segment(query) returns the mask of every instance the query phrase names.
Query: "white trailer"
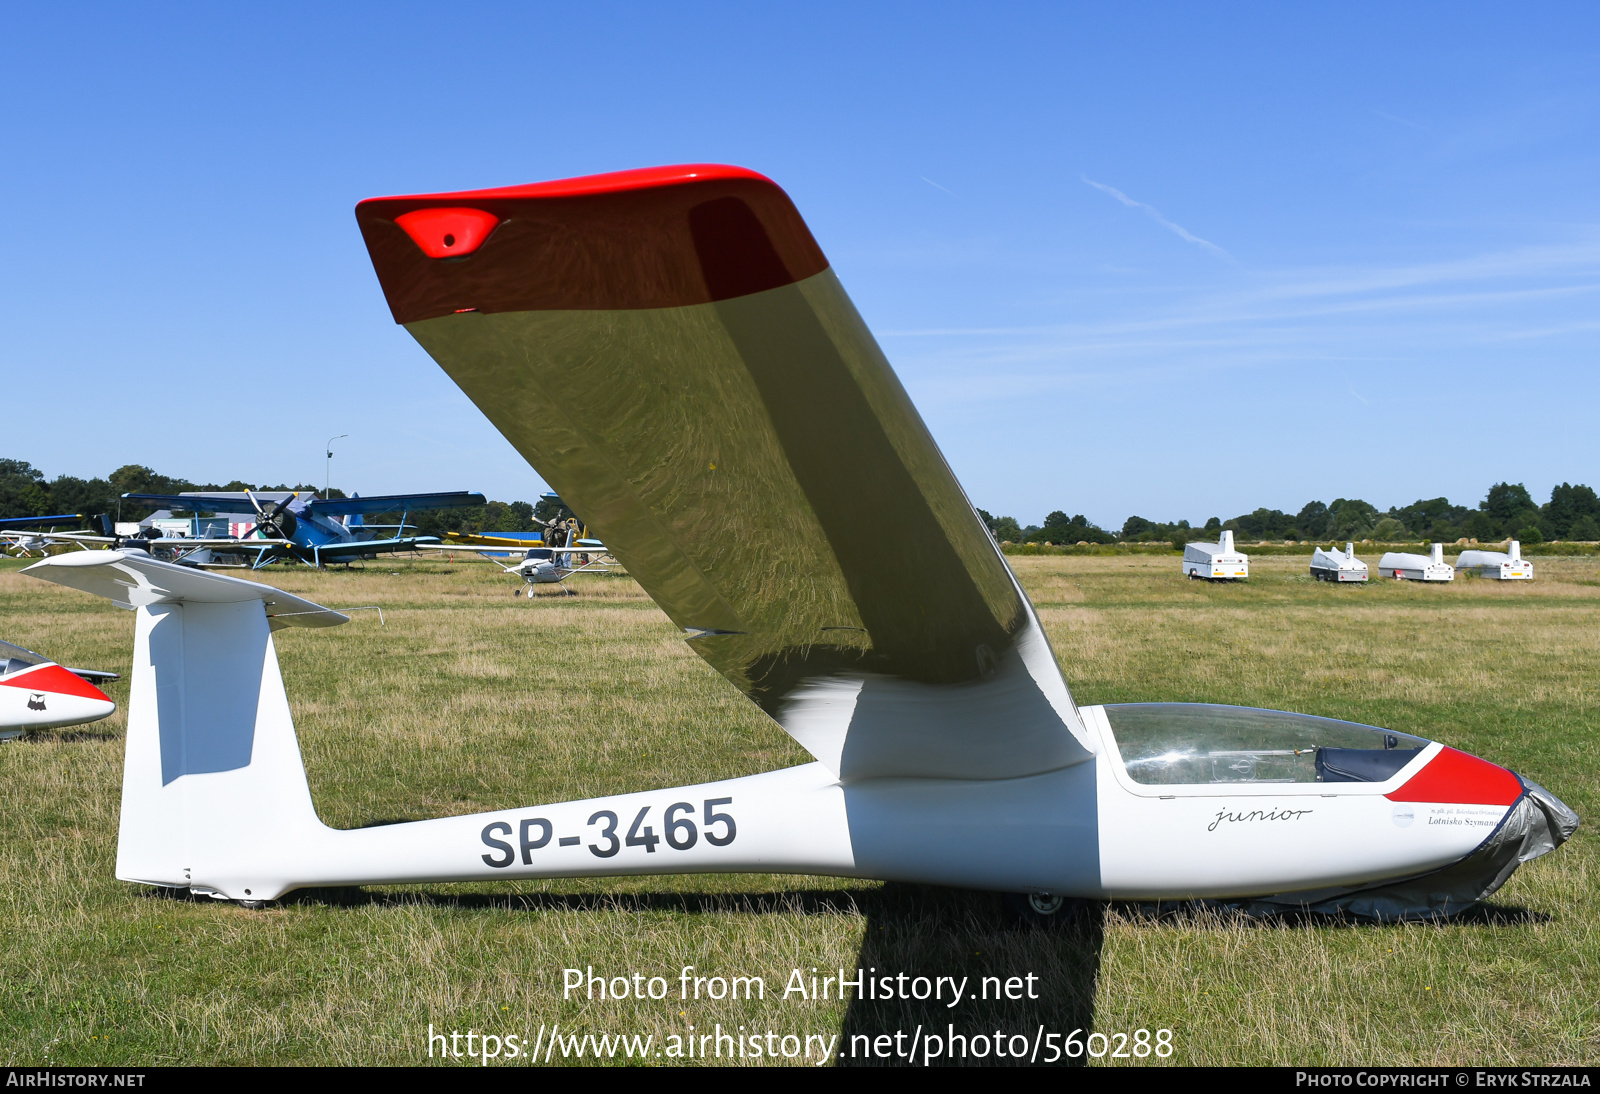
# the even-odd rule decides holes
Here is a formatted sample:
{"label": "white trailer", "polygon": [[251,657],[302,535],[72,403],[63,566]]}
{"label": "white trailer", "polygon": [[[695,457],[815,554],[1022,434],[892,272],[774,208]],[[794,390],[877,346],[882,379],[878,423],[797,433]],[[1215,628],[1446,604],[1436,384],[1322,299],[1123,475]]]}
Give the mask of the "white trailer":
{"label": "white trailer", "polygon": [[1455,565],[1455,569],[1472,571],[1483,577],[1498,580],[1532,580],[1534,575],[1531,561],[1522,559],[1519,540],[1510,540],[1508,552],[1473,550],[1462,551]]}
{"label": "white trailer", "polygon": [[1219,543],[1192,542],[1185,545],[1183,561],[1183,573],[1192,579],[1201,578],[1208,580],[1234,580],[1248,577],[1248,556],[1235,550],[1232,530],[1222,530]]}
{"label": "white trailer", "polygon": [[1368,564],[1354,556],[1354,544],[1348,542],[1344,552],[1322,550],[1319,546],[1314,552],[1310,564],[1310,573],[1317,580],[1345,583],[1350,582],[1367,582],[1369,578]]}
{"label": "white trailer", "polygon": [[1434,543],[1430,555],[1395,552],[1385,553],[1380,560],[1379,567],[1380,576],[1408,580],[1428,582],[1448,582],[1453,580],[1455,571],[1453,567],[1443,561],[1443,543]]}

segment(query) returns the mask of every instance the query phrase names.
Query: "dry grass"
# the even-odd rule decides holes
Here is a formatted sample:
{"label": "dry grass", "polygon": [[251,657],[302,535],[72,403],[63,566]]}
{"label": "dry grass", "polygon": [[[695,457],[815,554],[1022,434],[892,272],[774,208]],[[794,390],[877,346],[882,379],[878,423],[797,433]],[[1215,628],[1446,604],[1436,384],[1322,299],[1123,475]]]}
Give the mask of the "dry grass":
{"label": "dry grass", "polygon": [[[912,1028],[1175,1030],[1176,1063],[1591,1063],[1600,1055],[1593,831],[1516,875],[1488,914],[1453,923],[1377,928],[1321,923],[1255,923],[1192,908],[1094,907],[1069,930],[1045,935],[1006,927],[993,896],[807,877],[705,876],[305,892],[264,913],[155,896],[112,879],[123,715],[92,726],[0,747],[0,920],[8,926],[0,1014],[6,1063],[410,1063],[426,1058],[426,1026],[535,1034],[540,1025],[665,1036],[714,1026],[849,1037]],[[286,569],[269,580],[327,605],[384,605],[331,632],[283,632],[279,650],[319,812],[337,827],[442,815],[735,776],[805,760],[804,754],[695,657],[635,584],[623,577],[574,578],[582,597],[510,598],[511,581],[487,566],[434,560],[326,574]],[[1081,703],[1164,698],[1274,706],[1376,722],[1477,750],[1547,784],[1588,818],[1598,801],[1593,685],[1600,667],[1600,562],[1541,557],[1537,583],[1331,587],[1310,582],[1303,557],[1260,558],[1244,587],[1184,582],[1174,558],[1014,557]],[[0,563],[0,636],[81,666],[127,668],[133,620],[97,600],[22,578]],[[781,999],[788,971],[860,966],[913,973],[1041,976],[1042,999],[959,1007]],[[609,973],[763,975],[766,1001],[562,1001],[561,969],[589,965]]]}

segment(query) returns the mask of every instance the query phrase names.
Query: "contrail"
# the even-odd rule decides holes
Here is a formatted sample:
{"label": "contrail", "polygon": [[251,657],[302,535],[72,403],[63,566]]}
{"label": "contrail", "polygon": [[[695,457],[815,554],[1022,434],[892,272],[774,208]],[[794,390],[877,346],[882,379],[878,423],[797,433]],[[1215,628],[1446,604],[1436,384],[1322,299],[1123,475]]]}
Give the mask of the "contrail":
{"label": "contrail", "polygon": [[1193,234],[1181,226],[1167,219],[1157,210],[1151,206],[1133,199],[1114,187],[1098,182],[1080,174],[1080,178],[1087,184],[1112,196],[1127,207],[1140,210],[1184,240],[1209,250],[1231,261],[1237,261],[1226,250]]}
{"label": "contrail", "polygon": [[919,176],[923,181],[936,188],[952,196],[957,196],[950,190],[944,186],[933,181],[925,176]]}

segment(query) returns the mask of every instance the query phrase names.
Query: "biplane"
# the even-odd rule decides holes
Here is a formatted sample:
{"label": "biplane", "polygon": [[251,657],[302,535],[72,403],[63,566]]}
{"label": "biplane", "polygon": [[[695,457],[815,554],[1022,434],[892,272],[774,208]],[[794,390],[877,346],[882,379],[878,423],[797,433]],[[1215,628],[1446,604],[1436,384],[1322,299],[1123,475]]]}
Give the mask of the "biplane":
{"label": "biplane", "polygon": [[[241,537],[173,539],[161,540],[163,548],[183,554],[190,552],[226,553],[249,557],[251,568],[259,569],[278,561],[293,560],[315,567],[370,558],[439,542],[438,537],[401,535],[386,537],[371,535],[360,521],[367,515],[395,512],[402,513],[399,529],[403,534],[411,512],[485,505],[485,496],[468,491],[324,499],[305,491],[194,491],[175,495],[124,493],[125,500],[166,506],[178,511],[244,515],[250,526]],[[80,535],[73,538],[90,543],[94,538]],[[198,565],[210,559],[190,559]]]}
{"label": "biplane", "polygon": [[[1063,916],[1069,898],[1220,898],[1389,919],[1454,913],[1493,893],[1517,867],[1570,837],[1578,817],[1537,783],[1436,740],[1304,713],[1164,702],[1078,707],[1035,612],[789,197],[769,179],[742,168],[693,164],[492,190],[364,200],[355,215],[392,313],[545,480],[582,512],[700,656],[812,754],[813,762],[743,778],[353,830],[329,829],[316,816],[273,648],[276,628],[340,624],[346,617],[259,584],[177,567],[125,550],[52,556],[23,572],[99,594],[138,612],[116,876],[252,904],[307,886],[738,871],[836,875],[998,890],[1041,921]],[[860,514],[872,513],[877,534],[860,536]]]}

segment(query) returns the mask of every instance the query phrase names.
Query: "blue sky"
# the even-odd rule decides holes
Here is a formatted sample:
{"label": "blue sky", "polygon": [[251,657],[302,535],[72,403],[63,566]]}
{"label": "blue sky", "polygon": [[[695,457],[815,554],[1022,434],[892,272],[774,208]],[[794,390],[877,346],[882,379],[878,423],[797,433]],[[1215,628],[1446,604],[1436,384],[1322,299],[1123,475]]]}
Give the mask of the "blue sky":
{"label": "blue sky", "polygon": [[1057,508],[1115,527],[1130,513],[1173,521],[1359,495],[1381,507],[1439,495],[1474,504],[1498,480],[1524,481],[1541,501],[1559,480],[1597,483],[1595,410],[1600,389],[1600,8],[1581,4],[881,5],[770,5],[12,6],[0,47],[0,196],[10,216],[0,264],[0,453],[57,474],[97,475],[128,461],[198,480],[322,481],[322,440],[339,433],[333,480],[363,493],[464,488],[530,499],[542,483],[388,315],[354,224],[353,204],[371,195],[511,184],[663,163],[725,161],[767,172],[791,193],[977,505],[1030,522]]}

